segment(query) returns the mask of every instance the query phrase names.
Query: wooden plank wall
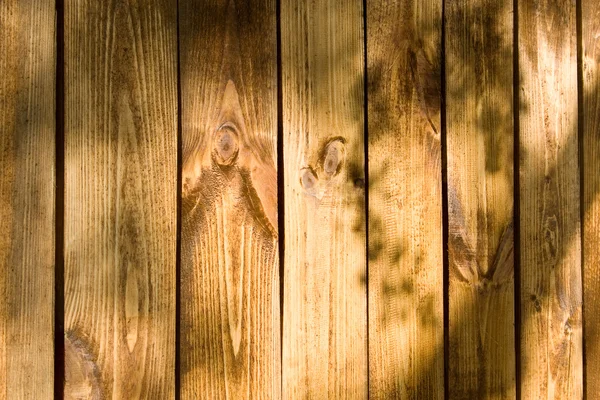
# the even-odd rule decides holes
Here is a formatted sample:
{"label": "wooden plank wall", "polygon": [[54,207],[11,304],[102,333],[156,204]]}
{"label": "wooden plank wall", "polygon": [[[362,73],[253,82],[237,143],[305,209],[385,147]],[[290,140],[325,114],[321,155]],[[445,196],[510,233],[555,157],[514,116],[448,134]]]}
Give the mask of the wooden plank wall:
{"label": "wooden plank wall", "polygon": [[367,0],[157,0],[3,0],[0,11],[0,399],[73,399],[320,398],[393,399],[594,399],[600,388],[600,174],[600,49],[600,13],[595,0]]}

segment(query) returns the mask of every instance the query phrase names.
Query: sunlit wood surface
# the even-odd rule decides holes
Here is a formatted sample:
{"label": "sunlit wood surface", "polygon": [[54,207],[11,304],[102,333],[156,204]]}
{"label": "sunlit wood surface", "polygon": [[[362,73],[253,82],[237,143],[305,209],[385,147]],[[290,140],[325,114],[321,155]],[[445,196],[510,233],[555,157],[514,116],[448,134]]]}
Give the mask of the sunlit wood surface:
{"label": "sunlit wood surface", "polygon": [[600,49],[600,11],[596,0],[307,0],[2,0],[0,10],[0,399],[540,399],[595,399],[600,389]]}
{"label": "sunlit wood surface", "polygon": [[52,399],[54,382],[53,340],[54,314],[54,243],[55,135],[55,78],[56,52],[54,15],[54,2],[46,0],[25,1],[3,0],[0,4],[0,399]]}
{"label": "sunlit wood surface", "polygon": [[161,399],[174,397],[176,283],[175,278],[176,247],[177,163],[177,35],[176,2],[172,0],[125,2],[86,0],[66,0],[64,6],[64,91],[65,113],[64,136],[64,363],[64,397],[68,399],[106,398],[125,399],[144,398]]}
{"label": "sunlit wood surface", "polygon": [[181,297],[180,366],[182,399],[221,399],[280,398],[280,318],[277,195],[277,80],[275,0],[261,0],[248,2],[180,0],[180,35],[182,114]]}
{"label": "sunlit wood surface", "polygon": [[583,390],[581,244],[579,167],[578,162],[578,121],[576,7],[575,2],[561,2],[545,0],[540,2],[519,1],[519,99],[520,248],[520,300],[521,324],[520,335],[521,393],[524,398],[562,399],[581,398]]}
{"label": "sunlit wood surface", "polygon": [[315,2],[284,0],[281,4],[282,143],[283,149],[284,204],[282,204],[285,230],[283,315],[282,398],[364,398],[367,394],[367,325],[366,252],[364,148],[364,93],[362,3],[352,0],[331,0]]}

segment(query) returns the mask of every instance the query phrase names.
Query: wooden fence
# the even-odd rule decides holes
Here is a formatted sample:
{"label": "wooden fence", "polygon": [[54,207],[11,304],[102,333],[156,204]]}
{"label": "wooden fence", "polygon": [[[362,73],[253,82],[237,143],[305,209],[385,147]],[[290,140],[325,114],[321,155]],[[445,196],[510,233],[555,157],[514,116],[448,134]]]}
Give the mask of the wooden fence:
{"label": "wooden fence", "polygon": [[0,399],[249,399],[253,398],[296,399],[598,399],[600,384],[600,4],[592,0],[50,0],[0,0]]}

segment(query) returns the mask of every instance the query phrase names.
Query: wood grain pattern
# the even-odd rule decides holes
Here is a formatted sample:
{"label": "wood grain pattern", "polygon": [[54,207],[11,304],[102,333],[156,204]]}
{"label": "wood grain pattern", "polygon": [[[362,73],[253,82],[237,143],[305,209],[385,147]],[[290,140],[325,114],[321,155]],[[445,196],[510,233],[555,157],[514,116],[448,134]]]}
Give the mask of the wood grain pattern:
{"label": "wood grain pattern", "polygon": [[581,250],[577,123],[577,61],[575,3],[556,0],[519,1],[520,131],[520,176],[521,322],[521,392],[523,398],[542,399],[578,399],[582,397],[582,314]]}
{"label": "wood grain pattern", "polygon": [[512,0],[462,0],[446,3],[446,85],[447,144],[449,251],[449,399],[461,399],[516,398],[514,338],[514,308],[513,161],[513,80],[512,57],[513,17]]}
{"label": "wood grain pattern", "polygon": [[274,0],[247,1],[229,0],[182,0],[180,5],[181,75],[183,136],[181,327],[181,399],[205,399],[281,398],[279,268],[277,202],[276,17]]}
{"label": "wood grain pattern", "polygon": [[283,106],[283,132],[285,215],[283,372],[283,398],[367,398],[367,363],[365,225],[364,125],[363,80],[363,45],[362,2],[357,0],[305,2],[286,1],[281,2],[281,55]]}
{"label": "wood grain pattern", "polygon": [[177,158],[177,40],[176,1],[82,0],[65,0],[65,294],[65,398],[123,399],[157,398],[174,398],[176,232]]}
{"label": "wood grain pattern", "polygon": [[367,1],[369,204],[369,397],[375,399],[443,399],[444,393],[443,294],[441,159],[441,33],[442,2],[438,0],[423,1],[403,0],[385,1]]}
{"label": "wood grain pattern", "polygon": [[600,263],[600,172],[600,114],[600,10],[596,1],[590,0],[583,0],[581,4],[582,10],[582,58],[583,102],[581,106],[583,111],[583,153],[579,155],[583,158],[582,181],[584,193],[583,204],[583,257],[584,268],[583,272],[584,292],[584,322],[586,373],[586,399],[592,399],[600,393],[600,273],[599,267]]}
{"label": "wood grain pattern", "polygon": [[0,2],[0,228],[1,235],[0,244],[0,399],[40,399],[53,398],[54,276],[55,97],[55,66],[56,58],[54,1],[43,0],[29,1],[7,0]]}

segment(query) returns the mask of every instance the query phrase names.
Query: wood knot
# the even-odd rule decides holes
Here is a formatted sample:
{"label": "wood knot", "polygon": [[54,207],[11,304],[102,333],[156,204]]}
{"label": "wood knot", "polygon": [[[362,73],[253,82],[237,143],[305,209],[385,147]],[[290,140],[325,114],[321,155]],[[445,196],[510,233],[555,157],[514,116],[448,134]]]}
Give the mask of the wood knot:
{"label": "wood knot", "polygon": [[565,322],[564,329],[564,335],[567,336],[571,335],[572,331],[572,327],[569,319]]}
{"label": "wood knot", "polygon": [[541,312],[542,310],[541,303],[539,299],[538,299],[536,295],[531,295],[529,299],[533,302],[536,312]]}
{"label": "wood knot", "polygon": [[231,165],[236,161],[239,150],[238,136],[234,127],[228,124],[225,124],[220,127],[217,130],[214,137],[214,141],[213,158],[217,164],[226,166]]}
{"label": "wood knot", "polygon": [[341,137],[333,137],[324,144],[319,152],[316,164],[308,165],[300,170],[300,183],[306,193],[320,200],[329,188],[333,186],[334,182],[333,178],[339,174],[344,164],[345,156],[345,139]]}
{"label": "wood knot", "polygon": [[315,172],[311,169],[313,168],[305,168],[301,171],[301,175],[300,182],[303,188],[308,191],[314,189],[317,183],[318,177],[317,179]]}
{"label": "wood knot", "polygon": [[322,155],[322,167],[325,177],[330,178],[339,173],[343,164],[345,157],[345,140],[340,137],[335,137],[328,142],[324,148]]}

